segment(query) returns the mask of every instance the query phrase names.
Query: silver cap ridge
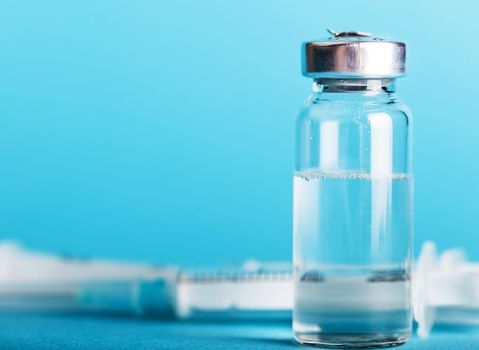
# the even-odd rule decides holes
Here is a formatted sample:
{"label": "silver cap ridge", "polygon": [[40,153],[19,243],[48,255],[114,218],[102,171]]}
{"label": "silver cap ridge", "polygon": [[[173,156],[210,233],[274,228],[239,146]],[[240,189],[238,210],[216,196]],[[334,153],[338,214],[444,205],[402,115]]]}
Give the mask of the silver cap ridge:
{"label": "silver cap ridge", "polygon": [[336,32],[328,30],[331,35],[328,39],[320,41],[312,41],[303,43],[302,51],[303,51],[302,67],[303,75],[317,79],[324,78],[393,78],[405,75],[406,44],[402,42],[388,41],[374,37],[371,34],[363,32]]}

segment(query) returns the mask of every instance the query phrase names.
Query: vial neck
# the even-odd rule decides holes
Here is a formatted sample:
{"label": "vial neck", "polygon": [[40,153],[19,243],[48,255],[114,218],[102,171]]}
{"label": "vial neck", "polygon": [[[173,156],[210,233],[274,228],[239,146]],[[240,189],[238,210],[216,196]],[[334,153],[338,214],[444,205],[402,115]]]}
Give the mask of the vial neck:
{"label": "vial neck", "polygon": [[396,90],[395,79],[391,78],[385,79],[340,79],[322,78],[314,81],[313,86],[313,91],[325,94],[334,93],[350,93],[370,95],[387,94],[393,94]]}

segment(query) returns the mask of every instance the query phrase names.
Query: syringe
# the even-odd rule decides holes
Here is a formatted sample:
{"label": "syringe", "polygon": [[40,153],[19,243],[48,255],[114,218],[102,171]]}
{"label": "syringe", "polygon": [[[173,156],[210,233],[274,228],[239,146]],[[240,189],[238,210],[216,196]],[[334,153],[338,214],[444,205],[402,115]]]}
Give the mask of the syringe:
{"label": "syringe", "polygon": [[73,312],[99,312],[144,315],[159,317],[198,318],[290,317],[293,294],[292,274],[289,264],[261,264],[249,262],[238,268],[181,270],[174,267],[161,267],[144,264],[124,263],[96,260],[67,258],[25,251],[15,243],[0,243],[0,309]]}
{"label": "syringe", "polygon": [[444,251],[441,255],[437,255],[435,244],[431,242],[424,242],[413,276],[413,292],[414,316],[418,326],[418,336],[427,337],[435,323],[448,324],[479,324],[479,263],[467,262],[463,249],[451,249]]}
{"label": "syringe", "polygon": [[[290,319],[293,300],[293,277],[290,263],[275,263],[263,264],[251,261],[238,268],[202,269],[184,270],[174,267],[161,267],[153,265],[69,258],[26,251],[16,244],[6,242],[0,244],[0,310],[11,309],[33,311],[79,312],[97,312],[165,317],[176,317],[181,319],[198,318],[251,318]],[[434,323],[449,324],[479,324],[479,263],[468,263],[461,249],[450,249],[438,256],[433,242],[425,242],[412,276],[414,317],[418,324],[418,336],[427,337]]]}

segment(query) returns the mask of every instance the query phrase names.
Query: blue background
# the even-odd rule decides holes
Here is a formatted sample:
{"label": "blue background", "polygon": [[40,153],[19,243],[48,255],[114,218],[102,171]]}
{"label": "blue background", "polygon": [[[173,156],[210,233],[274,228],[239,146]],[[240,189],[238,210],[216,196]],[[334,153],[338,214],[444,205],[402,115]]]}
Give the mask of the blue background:
{"label": "blue background", "polygon": [[[211,264],[241,261],[245,259],[284,260],[291,258],[292,128],[296,112],[309,93],[311,82],[300,75],[300,42],[325,36],[325,28],[368,31],[408,43],[408,76],[397,84],[399,93],[413,110],[415,119],[415,227],[416,249],[425,239],[435,239],[441,248],[459,245],[474,247],[479,233],[478,187],[479,109],[477,86],[479,51],[476,41],[478,5],[470,1],[311,1],[138,0],[32,1],[4,0],[0,2],[0,238],[14,238],[29,247],[54,252],[184,264]],[[469,250],[471,256],[479,259],[479,250]]]}

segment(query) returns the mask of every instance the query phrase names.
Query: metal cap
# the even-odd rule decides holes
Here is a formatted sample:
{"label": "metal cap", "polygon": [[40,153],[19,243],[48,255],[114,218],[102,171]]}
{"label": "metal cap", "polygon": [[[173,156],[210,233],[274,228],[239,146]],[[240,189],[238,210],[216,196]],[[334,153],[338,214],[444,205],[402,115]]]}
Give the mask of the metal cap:
{"label": "metal cap", "polygon": [[392,78],[405,75],[406,44],[402,42],[387,41],[379,38],[373,37],[370,33],[360,32],[336,32],[328,30],[331,35],[327,40],[307,42],[303,43],[303,60],[303,75],[317,79],[324,78]]}

